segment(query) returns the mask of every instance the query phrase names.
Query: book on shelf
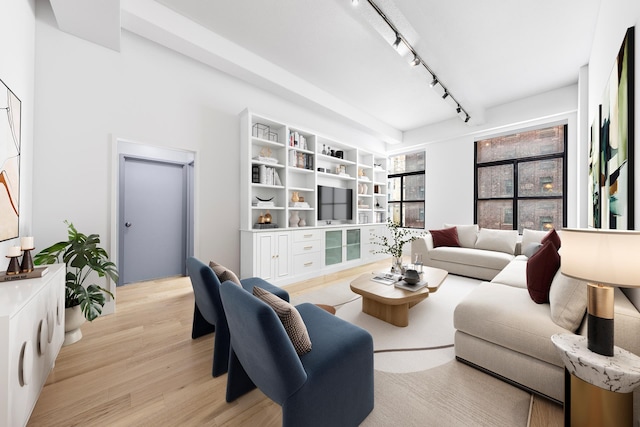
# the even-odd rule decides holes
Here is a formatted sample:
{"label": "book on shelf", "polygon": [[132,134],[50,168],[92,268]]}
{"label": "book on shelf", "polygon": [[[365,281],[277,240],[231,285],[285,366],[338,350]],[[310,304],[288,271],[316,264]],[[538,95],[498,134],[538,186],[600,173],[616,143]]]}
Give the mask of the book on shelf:
{"label": "book on shelf", "polygon": [[280,178],[276,169],[275,168],[263,165],[259,165],[259,183],[269,185],[282,185]]}
{"label": "book on shelf", "polygon": [[310,206],[308,202],[290,202],[289,206],[295,208],[310,208]]}
{"label": "book on shelf", "polygon": [[253,206],[261,208],[273,208],[275,207],[275,203],[272,201],[254,201],[253,204]]}
{"label": "book on shelf", "polygon": [[33,271],[29,272],[13,274],[14,275],[9,275],[4,272],[0,273],[0,282],[5,282],[10,281],[27,279],[36,278],[42,277],[48,273],[48,267],[36,267]]}
{"label": "book on shelf", "polygon": [[274,164],[278,164],[278,160],[277,158],[261,156],[258,156],[253,158],[254,160],[266,163]]}

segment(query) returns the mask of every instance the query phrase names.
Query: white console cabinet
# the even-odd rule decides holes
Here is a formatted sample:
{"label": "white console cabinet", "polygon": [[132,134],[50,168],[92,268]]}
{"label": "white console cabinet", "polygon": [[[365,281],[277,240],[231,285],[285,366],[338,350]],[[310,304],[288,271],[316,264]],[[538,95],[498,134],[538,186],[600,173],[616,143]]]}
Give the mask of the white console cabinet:
{"label": "white console cabinet", "polygon": [[64,324],[65,268],[64,264],[48,265],[48,272],[41,278],[0,282],[0,427],[13,427],[26,425],[44,384],[54,364],[64,340]]}
{"label": "white console cabinet", "polygon": [[241,231],[241,263],[240,278],[259,277],[279,286],[316,277],[378,260],[389,256],[375,253],[379,246],[371,244],[375,235],[385,234],[385,226],[380,224],[358,225],[335,227],[306,227],[295,230],[277,230]]}

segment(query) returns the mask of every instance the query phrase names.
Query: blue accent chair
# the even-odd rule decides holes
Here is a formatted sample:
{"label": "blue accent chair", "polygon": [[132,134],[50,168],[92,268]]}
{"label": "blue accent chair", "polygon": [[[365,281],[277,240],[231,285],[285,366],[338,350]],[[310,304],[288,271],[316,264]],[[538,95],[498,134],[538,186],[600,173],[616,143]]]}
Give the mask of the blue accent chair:
{"label": "blue accent chair", "polygon": [[[195,298],[194,317],[192,331],[192,340],[215,331],[212,368],[212,376],[217,377],[227,372],[228,367],[230,344],[229,330],[220,295],[220,283],[218,278],[211,268],[194,257],[189,257],[186,261],[187,270],[191,280]],[[253,277],[241,280],[242,287],[251,294],[254,286],[258,286],[277,295],[285,301],[289,301],[289,294],[284,290],[271,284],[260,278]]]}
{"label": "blue accent chair", "polygon": [[283,427],[344,426],[358,426],[374,408],[373,343],[371,335],[366,331],[337,317],[314,305],[306,303],[296,306],[307,328],[313,349],[302,356],[298,356],[278,316],[270,306],[247,292],[241,290],[231,282],[227,281],[221,285],[221,295],[231,335],[231,350],[226,399],[229,403],[257,386],[264,394],[282,407]]}

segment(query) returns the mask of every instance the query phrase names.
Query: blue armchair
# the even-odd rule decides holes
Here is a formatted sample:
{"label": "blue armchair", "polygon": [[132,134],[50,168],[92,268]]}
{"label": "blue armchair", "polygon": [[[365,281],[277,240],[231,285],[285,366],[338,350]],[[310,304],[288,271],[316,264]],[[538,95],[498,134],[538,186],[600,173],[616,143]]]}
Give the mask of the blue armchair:
{"label": "blue armchair", "polygon": [[226,401],[230,402],[256,387],[283,408],[283,426],[358,426],[368,415],[374,407],[373,344],[371,335],[366,331],[339,318],[312,304],[301,304],[296,306],[307,328],[312,345],[311,351],[301,356],[297,354],[278,316],[270,306],[247,292],[243,291],[228,280],[221,285],[221,296],[231,334],[231,347]]}
{"label": "blue armchair", "polygon": [[[217,377],[227,372],[228,367],[230,343],[229,331],[225,314],[220,297],[220,283],[217,276],[210,267],[194,257],[190,257],[186,260],[187,270],[191,280],[195,298],[194,316],[192,330],[192,338],[194,339],[215,331],[212,368],[212,376]],[[285,301],[289,301],[289,295],[285,290],[272,285],[260,278],[253,277],[241,280],[242,287],[251,293],[254,286],[259,286],[277,295]]]}

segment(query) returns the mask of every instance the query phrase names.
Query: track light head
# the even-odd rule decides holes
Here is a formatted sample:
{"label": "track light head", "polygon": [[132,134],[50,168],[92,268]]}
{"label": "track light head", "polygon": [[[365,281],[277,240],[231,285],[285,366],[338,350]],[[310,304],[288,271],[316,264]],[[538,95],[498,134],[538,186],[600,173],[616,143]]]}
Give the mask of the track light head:
{"label": "track light head", "polygon": [[461,112],[461,108],[459,104],[456,109],[456,111],[459,115]]}
{"label": "track light head", "polygon": [[434,76],[433,80],[432,80],[429,85],[432,89],[434,87],[439,83],[436,77]]}
{"label": "track light head", "polygon": [[402,40],[399,34],[397,32],[396,34],[396,38],[393,44],[394,49],[398,50],[401,42]]}
{"label": "track light head", "polygon": [[467,114],[465,119],[464,121],[465,123],[469,122],[470,118],[471,117]]}
{"label": "track light head", "polygon": [[446,89],[444,93],[442,96],[443,99],[446,99],[449,95],[448,91]]}
{"label": "track light head", "polygon": [[417,55],[415,54],[414,53],[414,58],[410,63],[411,66],[413,67],[418,66],[421,62]]}

